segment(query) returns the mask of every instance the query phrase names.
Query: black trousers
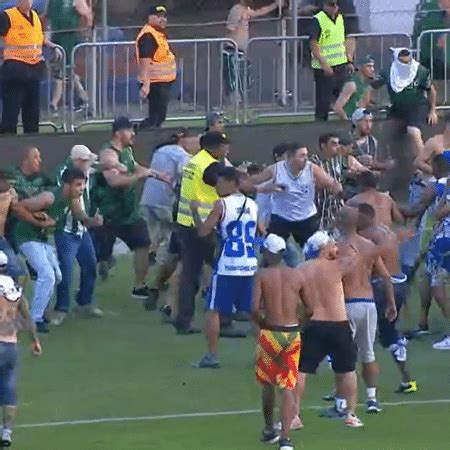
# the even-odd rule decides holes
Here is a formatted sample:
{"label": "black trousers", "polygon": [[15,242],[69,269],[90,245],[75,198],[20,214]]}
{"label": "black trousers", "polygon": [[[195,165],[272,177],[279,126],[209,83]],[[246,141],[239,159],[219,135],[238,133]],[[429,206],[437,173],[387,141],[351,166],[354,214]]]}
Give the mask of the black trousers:
{"label": "black trousers", "polygon": [[169,83],[152,83],[150,86],[150,91],[147,98],[149,111],[148,116],[143,122],[141,126],[144,128],[156,127],[160,127],[166,119],[169,101],[173,82]]}
{"label": "black trousers", "polygon": [[197,233],[197,229],[192,227],[179,226],[177,230],[177,235],[181,249],[182,272],[180,282],[178,315],[174,324],[177,329],[187,329],[191,324],[195,311],[195,298],[200,286],[200,279],[202,268],[205,263],[210,263],[214,260],[215,244],[213,240],[209,238],[200,238]]}
{"label": "black trousers", "polygon": [[349,74],[348,69],[346,65],[333,66],[334,76],[326,76],[323,70],[314,69],[315,89],[316,104],[315,115],[316,120],[323,121],[327,121],[332,102],[338,97]]}
{"label": "black trousers", "polygon": [[39,133],[40,103],[40,83],[39,79],[31,80],[6,79],[2,81],[2,98],[3,102],[2,119],[2,134],[17,134],[17,128],[19,113],[22,112],[22,118],[24,133]]}

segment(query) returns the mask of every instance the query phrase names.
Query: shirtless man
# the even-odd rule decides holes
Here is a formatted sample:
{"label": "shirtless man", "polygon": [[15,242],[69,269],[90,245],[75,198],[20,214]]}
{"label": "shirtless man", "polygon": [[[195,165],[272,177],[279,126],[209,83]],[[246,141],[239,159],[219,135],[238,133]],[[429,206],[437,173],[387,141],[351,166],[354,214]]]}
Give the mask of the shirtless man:
{"label": "shirtless man", "polygon": [[[338,245],[340,257],[346,257],[353,258],[355,266],[352,271],[346,274],[343,279],[343,286],[347,316],[352,330],[354,341],[358,349],[359,359],[362,363],[362,374],[367,390],[367,413],[378,413],[382,410],[376,399],[376,388],[379,369],[375,360],[374,345],[377,323],[377,311],[370,279],[374,272],[382,279],[387,300],[385,314],[389,321],[393,321],[397,315],[395,304],[394,293],[389,273],[379,255],[379,251],[373,243],[357,234],[358,212],[355,208],[344,207],[339,211],[336,223],[342,240]],[[335,412],[343,414],[342,401],[345,397],[337,390]]]}
{"label": "shirtless man", "polygon": [[[383,225],[376,225],[375,220],[375,209],[369,204],[360,204],[358,208],[359,215],[358,224],[358,233],[365,238],[373,242],[379,249],[381,258],[390,274],[394,292],[397,314],[406,302],[408,294],[407,276],[401,270],[399,246],[402,240],[407,237],[406,233],[402,236]],[[387,302],[383,285],[380,278],[372,278],[372,285],[378,316],[378,328],[379,340],[383,348],[389,349],[402,377],[401,384],[396,392],[407,394],[417,392],[417,383],[406,368],[407,354],[406,345],[407,341],[404,337],[400,337],[396,327],[397,318],[391,322],[384,315]]]}
{"label": "shirtless man", "polygon": [[353,207],[358,207],[359,204],[364,203],[371,205],[375,209],[376,215],[376,223],[384,225],[391,228],[394,222],[400,223],[404,223],[405,219],[397,206],[395,202],[389,194],[377,191],[377,180],[376,175],[372,172],[368,171],[362,173],[359,178],[359,182],[362,188],[362,192],[348,200],[346,204]]}
{"label": "shirtless man", "polygon": [[[275,443],[279,441],[279,450],[290,450],[294,448],[288,434],[295,415],[295,391],[298,379],[298,369],[300,353],[300,335],[298,311],[298,307],[301,303],[300,293],[302,281],[294,276],[294,270],[281,265],[281,263],[286,246],[284,239],[274,234],[269,234],[263,244],[264,260],[265,269],[257,273],[255,280],[252,311],[252,318],[260,328],[259,343],[257,351],[256,378],[262,386],[262,401],[265,427],[262,433],[262,442]],[[275,393],[275,385],[282,390],[281,413],[281,437],[274,429],[273,416]]]}
{"label": "shirtless man", "polygon": [[0,366],[0,399],[3,417],[2,430],[0,442],[0,447],[10,447],[12,440],[12,433],[17,411],[17,395],[16,391],[18,354],[17,343],[17,331],[20,324],[20,315],[25,321],[31,335],[32,341],[32,353],[37,356],[42,353],[40,342],[37,334],[35,325],[29,313],[27,301],[22,295],[22,289],[11,277],[7,275],[8,265],[8,256],[2,251],[0,251]]}
{"label": "shirtless man", "polygon": [[318,366],[327,355],[331,356],[333,369],[335,373],[337,389],[346,400],[347,405],[346,409],[345,426],[362,428],[363,424],[355,414],[357,403],[357,378],[355,370],[357,355],[357,349],[353,341],[351,329],[347,317],[344,299],[343,278],[355,268],[354,264],[356,249],[351,258],[346,257],[338,258],[338,249],[334,241],[328,233],[319,231],[309,238],[305,246],[304,253],[307,260],[315,258],[292,270],[291,282],[299,284],[300,296],[312,312],[311,318],[304,328],[299,371],[298,399],[300,404],[304,392],[307,374],[315,374]]}

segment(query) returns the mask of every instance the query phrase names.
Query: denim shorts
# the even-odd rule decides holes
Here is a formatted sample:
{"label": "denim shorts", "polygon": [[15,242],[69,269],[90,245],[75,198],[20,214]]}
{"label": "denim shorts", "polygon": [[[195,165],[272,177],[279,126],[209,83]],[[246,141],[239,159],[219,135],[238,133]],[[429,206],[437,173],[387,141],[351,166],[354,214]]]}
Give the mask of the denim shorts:
{"label": "denim shorts", "polygon": [[18,358],[17,345],[14,343],[0,342],[0,405],[5,406],[15,406],[17,402],[16,388],[17,374],[17,362]]}

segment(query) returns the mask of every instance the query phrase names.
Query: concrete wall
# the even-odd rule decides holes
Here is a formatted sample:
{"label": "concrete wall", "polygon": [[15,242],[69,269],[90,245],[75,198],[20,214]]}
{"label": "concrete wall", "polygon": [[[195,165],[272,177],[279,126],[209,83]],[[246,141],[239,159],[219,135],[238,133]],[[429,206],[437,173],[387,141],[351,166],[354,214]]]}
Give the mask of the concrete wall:
{"label": "concrete wall", "polygon": [[[307,146],[312,154],[317,151],[318,135],[332,130],[341,133],[346,133],[350,132],[348,123],[344,122],[333,121],[326,124],[322,123],[312,123],[269,125],[258,125],[230,127],[227,132],[233,142],[230,156],[233,161],[249,160],[264,163],[271,163],[271,149],[277,144],[284,141],[296,141]],[[110,139],[110,134],[104,131],[62,135],[55,134],[30,136],[0,137],[0,151],[2,155],[0,163],[0,169],[19,162],[20,149],[28,145],[36,145],[41,149],[44,168],[50,170],[62,161],[68,154],[72,146],[76,144],[84,144],[88,146],[94,151],[98,151],[102,144]],[[412,173],[412,159],[410,155],[409,143],[404,136],[399,135],[393,123],[386,121],[376,121],[374,134],[387,149],[392,156],[398,160],[398,167],[383,184],[401,198],[406,196],[408,181]],[[162,130],[137,134],[134,152],[136,159],[143,164],[148,164],[150,151],[155,145],[168,137],[170,130]],[[429,137],[433,131],[426,129],[424,134]]]}

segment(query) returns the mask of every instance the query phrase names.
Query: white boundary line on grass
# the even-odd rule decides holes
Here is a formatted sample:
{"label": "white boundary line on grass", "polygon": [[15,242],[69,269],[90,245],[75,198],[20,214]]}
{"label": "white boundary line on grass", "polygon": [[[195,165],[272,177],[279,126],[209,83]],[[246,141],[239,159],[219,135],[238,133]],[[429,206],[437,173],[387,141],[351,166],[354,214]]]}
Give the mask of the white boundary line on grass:
{"label": "white boundary line on grass", "polygon": [[[25,424],[17,425],[16,428],[41,428],[80,425],[84,425],[106,423],[129,422],[162,420],[179,419],[191,418],[214,417],[236,415],[246,415],[260,413],[261,409],[253,409],[249,410],[222,411],[214,412],[206,412],[188,413],[146,416],[128,417],[118,417],[91,419],[77,420],[59,421],[39,423]],[[396,402],[384,402],[383,406],[397,407],[399,406],[441,404],[450,404],[450,399],[437,399],[433,400],[419,400]],[[308,410],[314,410],[323,409],[325,406],[312,405],[302,408]],[[362,404],[357,406],[363,406]]]}

